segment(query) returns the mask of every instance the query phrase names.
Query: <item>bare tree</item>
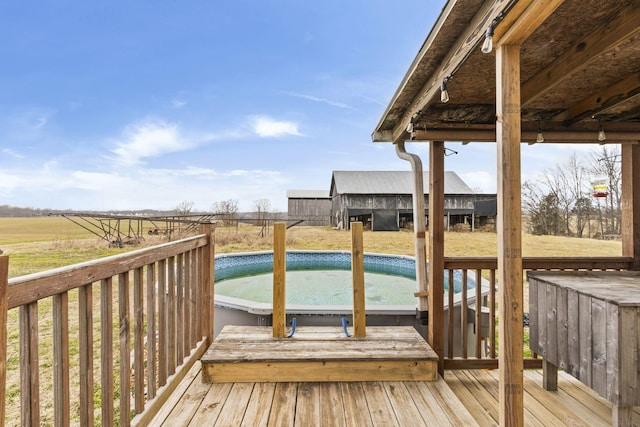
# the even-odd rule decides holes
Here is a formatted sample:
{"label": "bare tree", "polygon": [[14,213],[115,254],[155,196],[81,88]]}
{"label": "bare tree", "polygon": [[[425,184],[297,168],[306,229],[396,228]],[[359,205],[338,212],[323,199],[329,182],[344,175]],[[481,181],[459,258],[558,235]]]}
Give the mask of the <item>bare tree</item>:
{"label": "bare tree", "polygon": [[257,223],[262,227],[261,229],[260,236],[264,236],[268,231],[268,219],[271,207],[270,201],[267,199],[259,199],[252,202],[257,215]]}
{"label": "bare tree", "polygon": [[604,223],[604,233],[617,234],[621,234],[621,176],[620,149],[619,145],[602,145],[600,149],[592,154],[593,160],[591,170],[594,178],[604,178],[608,181],[609,191],[605,203],[605,211],[603,219]]}
{"label": "bare tree", "polygon": [[238,224],[238,200],[234,199],[228,199],[223,201],[215,202],[212,206],[212,210],[215,215],[221,217],[225,226],[230,226]]}
{"label": "bare tree", "polygon": [[178,216],[185,216],[189,215],[192,211],[194,204],[194,202],[185,200],[181,202],[176,206],[175,210]]}

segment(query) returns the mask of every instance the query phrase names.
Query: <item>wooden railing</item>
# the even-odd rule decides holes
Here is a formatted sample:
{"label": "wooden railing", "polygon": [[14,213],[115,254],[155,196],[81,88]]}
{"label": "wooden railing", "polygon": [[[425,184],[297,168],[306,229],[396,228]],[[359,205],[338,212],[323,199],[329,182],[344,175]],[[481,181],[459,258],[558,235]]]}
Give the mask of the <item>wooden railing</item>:
{"label": "wooden railing", "polygon": [[[20,419],[23,425],[56,424],[147,425],[196,360],[202,355],[213,339],[213,281],[214,239],[212,225],[204,224],[201,235],[137,251],[8,280],[8,257],[0,257],[0,426],[8,419],[15,424],[18,418],[7,418],[5,405],[8,398],[7,361],[12,362],[19,349],[19,385],[13,387],[19,390],[21,404]],[[448,310],[445,355],[445,369],[496,368],[498,364],[496,343],[497,261],[495,257],[445,257],[445,266],[452,281],[454,269],[462,271],[462,298],[455,300],[453,292],[443,295],[449,307],[459,306],[459,311]],[[630,268],[633,259],[622,257],[555,258],[527,257],[523,259],[523,270],[625,270]],[[39,392],[53,385],[49,392],[53,399],[52,411],[42,404]],[[525,358],[525,367],[540,367],[540,358]],[[469,288],[470,277],[489,286]],[[50,360],[39,360],[46,351],[53,354]],[[50,340],[54,351],[41,349]],[[469,328],[475,328],[475,338],[471,341]],[[475,303],[468,304],[470,296],[475,296]],[[19,328],[12,324],[19,317]],[[77,336],[77,342],[72,342],[71,336]],[[7,324],[12,333],[7,337]]]}
{"label": "wooden railing", "polygon": [[[144,425],[164,402],[196,360],[203,354],[213,338],[213,272],[214,248],[213,225],[203,223],[201,235],[141,250],[11,279],[6,287],[8,259],[0,258],[0,314],[7,315],[7,308],[19,310],[19,366],[20,422],[24,425],[54,424],[63,426],[71,423],[90,426],[95,424],[124,426],[132,424]],[[0,343],[4,344],[0,358],[0,387],[6,387],[4,382],[7,337],[0,334]],[[53,412],[41,402],[40,391],[48,389],[52,379]],[[5,421],[6,390],[1,390],[0,423]],[[12,315],[8,324],[0,319],[3,331],[17,329],[11,323]],[[54,352],[42,349],[51,340]],[[38,313],[51,312],[51,318]],[[40,360],[43,354],[52,360]],[[93,379],[99,376],[98,385]]]}
{"label": "wooden railing", "polygon": [[[444,322],[446,326],[445,339],[447,344],[445,348],[445,369],[477,369],[498,367],[496,332],[497,293],[499,285],[496,280],[497,262],[496,257],[446,257],[445,268],[448,272],[449,282],[448,291],[444,292],[445,305],[450,308],[446,312],[447,317]],[[625,257],[523,257],[523,272],[529,270],[627,270],[631,268],[633,258]],[[454,300],[454,270],[462,271],[462,287],[459,300]],[[533,353],[530,357],[525,357],[524,364],[525,368],[541,368],[541,361]],[[469,287],[469,276],[473,277],[473,283],[485,283],[484,290],[482,286]],[[469,342],[471,335],[474,337],[472,346]],[[475,300],[470,306],[469,299]]]}

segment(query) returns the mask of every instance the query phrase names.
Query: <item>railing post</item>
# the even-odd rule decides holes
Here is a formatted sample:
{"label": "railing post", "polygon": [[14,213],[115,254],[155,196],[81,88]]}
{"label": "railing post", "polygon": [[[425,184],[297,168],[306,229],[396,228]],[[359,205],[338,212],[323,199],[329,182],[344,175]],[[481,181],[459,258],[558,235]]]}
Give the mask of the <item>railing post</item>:
{"label": "railing post", "polygon": [[201,287],[202,291],[202,331],[207,340],[207,346],[213,342],[214,334],[214,281],[215,237],[215,228],[213,223],[203,223],[201,226],[201,233],[206,234],[208,242],[207,246],[203,250],[201,277],[202,281]]}
{"label": "railing post", "polygon": [[351,227],[352,249],[351,247],[352,269],[353,313],[354,333],[354,337],[366,337],[366,315],[364,287],[364,261],[363,238],[363,226],[362,222],[352,222]]}
{"label": "railing post", "polygon": [[286,252],[285,245],[286,223],[274,223],[274,230],[273,268],[273,280],[272,325],[272,334],[274,338],[284,338],[285,334],[286,316],[285,304],[286,296]]}
{"label": "railing post", "polygon": [[7,342],[7,320],[8,302],[7,298],[8,284],[8,268],[9,260],[7,256],[0,256],[0,427],[4,427],[5,423],[6,401],[6,364]]}

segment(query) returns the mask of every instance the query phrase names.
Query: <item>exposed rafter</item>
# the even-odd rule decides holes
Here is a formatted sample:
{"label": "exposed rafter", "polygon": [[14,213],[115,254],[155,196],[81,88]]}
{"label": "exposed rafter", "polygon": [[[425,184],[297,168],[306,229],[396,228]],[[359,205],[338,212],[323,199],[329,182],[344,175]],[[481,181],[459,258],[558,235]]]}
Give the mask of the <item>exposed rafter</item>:
{"label": "exposed rafter", "polygon": [[640,73],[634,73],[608,87],[586,97],[563,112],[553,117],[553,121],[561,121],[574,123],[586,118],[605,114],[607,110],[626,100],[632,94],[640,95]]}
{"label": "exposed rafter", "polygon": [[574,78],[576,72],[586,67],[601,54],[614,48],[621,43],[636,34],[640,34],[640,4],[636,1],[632,5],[621,11],[616,18],[606,23],[600,28],[596,29],[574,44],[573,49],[567,51],[545,68],[538,71],[536,75],[523,84],[521,88],[521,98],[523,107],[560,84],[565,79]]}

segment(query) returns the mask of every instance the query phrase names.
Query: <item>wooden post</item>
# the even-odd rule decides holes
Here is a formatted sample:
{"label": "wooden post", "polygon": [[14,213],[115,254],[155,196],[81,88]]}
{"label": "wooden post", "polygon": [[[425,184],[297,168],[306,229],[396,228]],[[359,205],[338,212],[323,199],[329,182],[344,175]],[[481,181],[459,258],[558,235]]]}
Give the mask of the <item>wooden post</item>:
{"label": "wooden post", "polygon": [[286,230],[286,223],[275,223],[274,228],[273,272],[273,312],[272,316],[273,334],[273,338],[285,338],[286,314],[285,308],[286,300],[286,252],[285,248]]}
{"label": "wooden post", "polygon": [[7,297],[8,285],[8,272],[9,258],[6,256],[0,256],[0,427],[4,427],[5,423],[6,401],[6,365],[7,343],[7,321],[8,301]]}
{"label": "wooden post", "polygon": [[[438,371],[440,375],[444,376],[444,247],[444,141],[432,141],[430,145],[429,162],[429,266],[428,279],[430,296],[428,300],[429,308],[429,318],[428,331],[429,343],[433,349],[439,356]],[[453,324],[448,326],[453,329]]]}
{"label": "wooden post", "polygon": [[363,239],[363,224],[360,222],[353,222],[351,225],[351,237],[352,279],[353,301],[353,311],[354,337],[366,337],[366,314],[365,301],[364,278],[364,262]]}
{"label": "wooden post", "polygon": [[210,223],[204,223],[200,225],[201,229],[201,233],[206,234],[208,240],[208,244],[203,252],[201,274],[202,282],[201,286],[202,306],[202,321],[201,325],[202,331],[207,340],[207,345],[212,344],[214,337],[214,289],[215,285],[214,276],[215,248],[215,231],[214,224]]}
{"label": "wooden post", "polygon": [[523,295],[521,217],[521,158],[520,151],[521,121],[520,98],[520,45],[501,45],[496,50],[496,134],[498,161],[498,264],[500,300],[499,305],[499,420],[501,426],[522,426],[524,422],[523,376]]}
{"label": "wooden post", "polygon": [[622,144],[622,162],[621,166],[622,184],[622,255],[634,258],[632,269],[636,270],[640,270],[640,146],[633,144]]}

